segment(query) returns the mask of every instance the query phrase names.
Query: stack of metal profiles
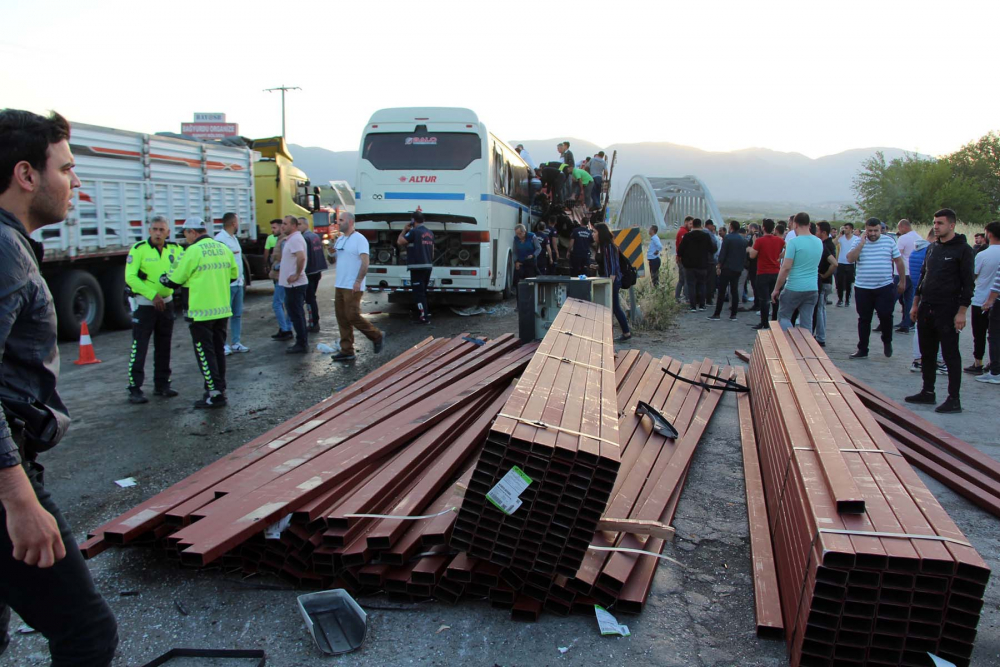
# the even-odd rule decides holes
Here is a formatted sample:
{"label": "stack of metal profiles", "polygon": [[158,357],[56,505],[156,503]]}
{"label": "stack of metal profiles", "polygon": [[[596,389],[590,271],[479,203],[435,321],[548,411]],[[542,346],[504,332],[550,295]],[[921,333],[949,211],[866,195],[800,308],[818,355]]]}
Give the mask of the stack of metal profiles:
{"label": "stack of metal profiles", "polygon": [[[451,538],[454,547],[507,568],[509,582],[518,587],[530,571],[538,573],[548,580],[558,574],[572,578],[582,561],[614,485],[620,463],[613,337],[610,309],[580,300],[567,299],[490,432],[469,486]],[[532,481],[520,496],[521,505],[508,515],[487,498],[488,492],[517,465]]]}
{"label": "stack of metal profiles", "polygon": [[760,462],[775,554],[786,634],[792,665],[926,665],[928,651],[959,665],[970,665],[974,639],[990,570],[884,432],[828,357],[807,332],[795,329],[783,333],[774,322],[770,331],[760,332],[752,352],[749,379]]}

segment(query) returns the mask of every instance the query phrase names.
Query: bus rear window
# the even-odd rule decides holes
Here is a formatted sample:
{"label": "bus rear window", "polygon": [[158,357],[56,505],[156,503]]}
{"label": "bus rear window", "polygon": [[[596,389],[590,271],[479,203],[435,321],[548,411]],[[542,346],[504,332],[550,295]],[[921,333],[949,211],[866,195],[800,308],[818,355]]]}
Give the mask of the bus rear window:
{"label": "bus rear window", "polygon": [[378,170],[463,170],[473,161],[482,157],[481,145],[482,141],[479,135],[472,133],[440,132],[436,133],[416,133],[399,132],[395,133],[373,133],[366,136],[362,157],[371,162]]}

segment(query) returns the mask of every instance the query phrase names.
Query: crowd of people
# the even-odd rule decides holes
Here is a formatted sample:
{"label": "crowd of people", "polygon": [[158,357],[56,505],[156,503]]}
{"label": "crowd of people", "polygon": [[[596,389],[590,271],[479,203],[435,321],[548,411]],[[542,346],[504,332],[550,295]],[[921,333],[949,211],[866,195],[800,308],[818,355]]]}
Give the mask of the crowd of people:
{"label": "crowd of people", "polygon": [[[770,219],[744,226],[732,220],[724,237],[717,233],[713,222],[688,216],[676,233],[675,252],[678,274],[675,298],[684,293],[690,312],[704,311],[715,303],[709,320],[719,321],[728,298],[730,321],[737,321],[741,303],[760,315],[755,329],[765,329],[773,319],[783,328],[799,326],[810,330],[821,347],[826,345],[826,310],[836,290],[836,307],[849,307],[853,298],[857,316],[857,344],[849,359],[868,359],[874,319],[885,357],[893,356],[894,334],[913,334],[911,371],[922,374],[921,390],[905,399],[909,403],[935,404],[937,413],[961,413],[960,391],[963,374],[973,375],[978,382],[1000,385],[1000,308],[993,307],[1000,292],[1000,222],[990,222],[970,246],[965,236],[956,232],[957,214],[946,207],[934,213],[932,228],[924,239],[907,219],[898,221],[894,238],[883,221],[871,217],[860,228],[846,222],[835,233],[829,221],[813,222],[804,211],[789,217],[786,225]],[[662,251],[656,226],[651,228],[648,261],[654,286],[659,284],[659,256]],[[960,333],[965,329],[970,308],[974,363],[963,368],[959,346]],[[946,399],[939,404],[934,382],[937,374],[948,376]],[[897,304],[901,315],[896,323]],[[989,360],[985,363],[988,342]]]}

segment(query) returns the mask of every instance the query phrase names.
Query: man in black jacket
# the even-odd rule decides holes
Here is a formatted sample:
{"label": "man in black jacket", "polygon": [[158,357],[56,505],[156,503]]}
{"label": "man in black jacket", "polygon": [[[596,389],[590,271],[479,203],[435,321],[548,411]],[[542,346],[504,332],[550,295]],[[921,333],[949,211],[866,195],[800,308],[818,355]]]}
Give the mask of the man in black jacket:
{"label": "man in black jacket", "polygon": [[0,112],[0,348],[3,362],[0,368],[0,544],[0,654],[7,647],[10,608],[48,640],[53,665],[105,666],[111,664],[118,641],[116,621],[109,606],[97,590],[70,527],[43,483],[43,467],[35,462],[39,453],[56,446],[70,424],[70,417],[56,390],[59,368],[55,310],[50,293],[38,269],[43,253],[42,244],[29,238],[33,231],[66,219],[74,188],[80,188],[69,144],[69,123],[54,112],[48,119],[26,111],[7,109]]}
{"label": "man in black jacket", "polygon": [[956,215],[953,210],[945,208],[936,212],[933,223],[937,241],[928,248],[910,314],[917,326],[922,363],[923,386],[921,392],[904,398],[909,403],[934,404],[936,400],[935,390],[936,362],[939,345],[948,370],[948,399],[934,410],[940,413],[958,413],[962,411],[959,395],[963,370],[959,348],[959,334],[966,324],[966,312],[971,303],[974,286],[974,254],[964,235],[955,233]]}
{"label": "man in black jacket", "polygon": [[705,310],[707,294],[707,270],[710,256],[714,253],[714,244],[709,233],[703,229],[701,219],[695,218],[692,222],[692,230],[684,235],[677,249],[685,274],[686,289],[691,312],[698,310]]}
{"label": "man in black jacket", "polygon": [[718,277],[718,292],[715,310],[710,320],[720,320],[721,313],[724,303],[727,286],[731,297],[730,321],[736,321],[740,298],[739,291],[739,280],[745,263],[747,242],[745,238],[740,234],[740,224],[736,221],[730,221],[729,226],[729,233],[723,238],[716,269]]}

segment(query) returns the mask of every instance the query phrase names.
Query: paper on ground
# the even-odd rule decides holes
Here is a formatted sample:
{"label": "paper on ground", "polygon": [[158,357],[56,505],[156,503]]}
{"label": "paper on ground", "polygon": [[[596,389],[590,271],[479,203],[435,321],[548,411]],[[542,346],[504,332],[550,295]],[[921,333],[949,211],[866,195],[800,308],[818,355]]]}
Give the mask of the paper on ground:
{"label": "paper on ground", "polygon": [[114,482],[120,487],[125,488],[135,486],[137,485],[137,481],[132,477],[121,479]]}
{"label": "paper on ground", "polygon": [[602,635],[617,635],[625,637],[630,636],[630,632],[627,626],[618,623],[616,618],[605,609],[599,605],[594,605],[597,619],[600,629]]}

